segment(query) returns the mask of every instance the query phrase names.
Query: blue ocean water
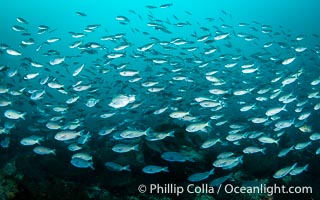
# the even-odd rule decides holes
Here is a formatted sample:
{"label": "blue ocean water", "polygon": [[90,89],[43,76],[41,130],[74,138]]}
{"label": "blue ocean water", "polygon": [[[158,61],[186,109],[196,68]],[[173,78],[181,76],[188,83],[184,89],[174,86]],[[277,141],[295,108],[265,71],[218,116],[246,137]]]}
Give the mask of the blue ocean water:
{"label": "blue ocean water", "polygon": [[[313,188],[312,194],[273,194],[273,199],[318,199],[319,180],[314,177],[319,177],[319,94],[320,76],[319,45],[320,29],[318,25],[320,1],[312,0],[306,2],[297,0],[285,1],[194,1],[63,1],[2,1],[0,44],[1,102],[0,141],[1,178],[8,179],[11,184],[1,183],[2,192],[0,198],[61,199],[66,192],[65,200],[77,197],[81,199],[135,198],[178,198],[174,191],[151,194],[151,189],[141,196],[137,188],[141,184],[148,186],[152,184],[172,184],[186,188],[191,183],[211,185],[212,181],[229,176],[222,184],[231,184],[235,186],[260,185],[309,186]],[[190,194],[185,192],[183,198],[250,199],[267,199],[266,194],[202,194]],[[82,150],[70,151],[69,144],[76,144]],[[72,158],[78,152],[84,153],[86,158]],[[229,152],[233,154],[221,160],[218,155]],[[70,98],[79,98],[70,104]],[[55,64],[56,59],[62,59],[61,63]],[[29,140],[34,134],[39,138]],[[91,107],[90,100],[96,101]],[[46,149],[35,150],[39,146]],[[35,93],[40,96],[34,99]],[[77,86],[89,87],[84,89]]]}

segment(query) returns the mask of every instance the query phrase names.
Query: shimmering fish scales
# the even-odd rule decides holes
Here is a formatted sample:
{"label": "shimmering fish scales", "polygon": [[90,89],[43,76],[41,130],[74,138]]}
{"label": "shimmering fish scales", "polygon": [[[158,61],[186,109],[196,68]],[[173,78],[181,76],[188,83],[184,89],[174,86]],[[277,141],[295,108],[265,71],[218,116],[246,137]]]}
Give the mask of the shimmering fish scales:
{"label": "shimmering fish scales", "polygon": [[25,19],[21,17],[17,17],[16,19],[19,23],[24,24],[28,24],[28,23]]}
{"label": "shimmering fish scales", "polygon": [[265,123],[268,119],[266,116],[265,118],[259,117],[256,117],[249,119],[254,123],[258,124],[263,123]]}
{"label": "shimmering fish scales", "polygon": [[275,124],[275,127],[279,129],[283,129],[291,127],[294,123],[295,119],[291,119],[293,120],[284,120],[280,121]]}
{"label": "shimmering fish scales", "polygon": [[156,141],[165,139],[167,137],[174,137],[174,135],[175,131],[171,131],[167,133],[163,132],[149,132],[147,135],[146,140],[151,141]]}
{"label": "shimmering fish scales", "polygon": [[103,136],[107,135],[111,133],[118,128],[115,126],[110,128],[106,127],[103,127],[98,133],[98,135]]}
{"label": "shimmering fish scales", "polygon": [[278,157],[285,157],[290,151],[294,150],[295,145],[292,145],[291,147],[283,149],[278,153]]}
{"label": "shimmering fish scales", "polygon": [[83,64],[75,70],[72,75],[75,76],[76,76],[81,72],[85,65]]}
{"label": "shimmering fish scales", "polygon": [[10,55],[14,56],[18,56],[22,55],[22,53],[16,50],[12,49],[7,49],[6,52]]}
{"label": "shimmering fish scales", "polygon": [[310,140],[316,141],[314,140],[320,140],[320,133],[313,133],[313,134],[309,136]]}
{"label": "shimmering fish scales", "polygon": [[311,146],[311,141],[306,141],[308,142],[304,142],[296,144],[295,147],[296,150],[301,150],[309,146],[310,144]]}
{"label": "shimmering fish scales", "polygon": [[298,175],[305,171],[308,171],[309,164],[305,164],[307,165],[301,167],[297,167],[290,171],[290,175]]}
{"label": "shimmering fish scales", "polygon": [[25,146],[35,145],[36,144],[40,144],[40,141],[44,141],[44,138],[40,136],[32,135],[33,136],[26,137],[21,140],[20,143],[21,144]]}
{"label": "shimmering fish scales", "polygon": [[178,119],[188,115],[190,114],[189,110],[188,112],[180,111],[174,111],[176,112],[172,112],[169,116],[172,118]]}
{"label": "shimmering fish scales", "polygon": [[25,80],[29,80],[34,78],[38,76],[40,74],[38,73],[29,73],[31,74],[26,74],[24,77]]}
{"label": "shimmering fish scales", "polygon": [[46,155],[51,154],[56,155],[55,151],[56,151],[55,149],[51,149],[47,147],[42,146],[38,146],[33,149],[33,150],[36,154],[41,155]]}
{"label": "shimmering fish scales", "polygon": [[122,144],[117,144],[113,146],[112,149],[114,152],[121,153],[125,153],[133,150],[135,151],[139,151],[139,145],[137,144],[138,145]]}
{"label": "shimmering fish scales", "polygon": [[64,62],[65,61],[65,57],[57,57],[52,59],[51,59],[49,63],[51,64],[49,65],[58,65]]}
{"label": "shimmering fish scales", "polygon": [[217,157],[217,159],[228,158],[234,155],[236,155],[232,152],[224,152],[220,153]]}
{"label": "shimmering fish scales", "polygon": [[282,65],[288,65],[292,63],[296,58],[297,57],[290,57],[292,58],[288,58],[282,61]]}
{"label": "shimmering fish scales", "polygon": [[71,164],[76,167],[81,168],[91,168],[93,170],[95,169],[93,165],[93,162],[84,160],[80,158],[75,158],[71,159]]}
{"label": "shimmering fish scales", "polygon": [[216,35],[214,38],[214,40],[220,40],[224,39],[229,36],[229,33],[223,33]]}
{"label": "shimmering fish scales", "polygon": [[72,151],[77,151],[82,149],[82,147],[75,143],[71,143],[73,144],[68,145],[68,150],[74,152]]}
{"label": "shimmering fish scales", "polygon": [[266,115],[269,116],[273,116],[281,112],[282,111],[288,111],[285,109],[286,105],[282,106],[284,107],[277,107],[271,108],[266,111]]}
{"label": "shimmering fish scales", "polygon": [[166,106],[168,107],[161,108],[157,110],[154,111],[153,114],[158,115],[163,113],[170,107]]}
{"label": "shimmering fish scales", "polygon": [[123,138],[129,139],[136,138],[140,137],[144,135],[148,135],[148,134],[151,129],[152,128],[149,128],[144,131],[130,130],[126,130],[121,133],[120,136]]}
{"label": "shimmering fish scales", "polygon": [[251,147],[247,147],[242,151],[247,154],[252,154],[260,152],[264,154],[265,154],[265,152],[266,148],[261,148],[253,146],[249,146]]}
{"label": "shimmering fish scales", "polygon": [[214,174],[214,167],[212,170],[205,172],[196,173],[189,176],[188,179],[191,182],[199,182],[204,180],[208,178],[209,178],[209,176]]}
{"label": "shimmering fish scales", "polygon": [[55,122],[47,122],[46,125],[47,128],[51,130],[57,130],[61,128],[62,126]]}
{"label": "shimmering fish scales", "polygon": [[44,90],[40,90],[33,93],[32,94],[30,98],[31,100],[35,100],[35,101],[39,100],[43,98],[45,93],[47,92],[43,89]]}
{"label": "shimmering fish scales", "polygon": [[4,116],[9,119],[21,119],[25,120],[25,117],[27,113],[26,112],[22,113],[22,112],[11,109],[8,109],[10,110],[6,110],[4,113]]}
{"label": "shimmering fish scales", "polygon": [[262,143],[271,144],[271,143],[275,143],[275,144],[279,145],[279,143],[280,139],[276,140],[270,137],[266,136],[262,136],[257,139]]}
{"label": "shimmering fish scales", "polygon": [[169,172],[168,167],[164,167],[155,165],[147,165],[149,166],[145,166],[142,170],[144,173],[151,174],[163,172]]}
{"label": "shimmering fish scales", "polygon": [[291,166],[286,167],[279,170],[273,175],[274,178],[279,179],[284,177],[289,174],[292,170],[294,170],[297,165],[297,163],[296,163]]}
{"label": "shimmering fish scales", "polygon": [[125,70],[127,71],[122,71],[119,73],[121,76],[128,77],[135,76],[139,74],[139,71],[129,70]]}
{"label": "shimmering fish scales", "polygon": [[204,129],[207,127],[211,127],[210,125],[210,121],[209,121],[205,123],[204,122],[200,123],[195,123],[191,124],[186,127],[186,131],[191,133],[194,132],[203,131],[201,132],[206,132],[208,131]]}
{"label": "shimmering fish scales", "polygon": [[213,146],[219,142],[220,142],[222,141],[218,138],[212,138],[214,139],[209,139],[204,142],[201,146],[201,148],[205,148],[203,149],[209,148]]}
{"label": "shimmering fish scales", "polygon": [[129,22],[129,19],[127,17],[123,16],[118,16],[117,15],[116,20],[121,21],[125,21]]}
{"label": "shimmering fish scales", "polygon": [[83,152],[78,152],[80,153],[76,153],[72,155],[72,159],[77,158],[79,158],[87,161],[91,161],[92,160],[92,156],[90,154]]}
{"label": "shimmering fish scales", "polygon": [[243,156],[238,156],[240,157],[234,157],[222,158],[217,160],[213,162],[213,166],[220,168],[226,169],[230,169],[236,166],[240,163],[242,163],[242,160]]}
{"label": "shimmering fish scales", "polygon": [[141,52],[146,51],[152,48],[155,44],[156,43],[151,43],[147,44],[141,47],[137,48],[138,51],[143,51]]}
{"label": "shimmering fish scales", "polygon": [[83,131],[61,131],[57,133],[56,133],[54,137],[56,140],[61,141],[65,141],[74,139],[80,136],[81,136],[81,135]]}
{"label": "shimmering fish scales", "polygon": [[121,108],[126,106],[130,103],[133,103],[135,100],[135,96],[133,95],[127,95],[129,96],[123,95],[119,95],[115,97],[114,97],[111,102],[110,104],[109,102],[109,106],[114,108],[116,109]]}

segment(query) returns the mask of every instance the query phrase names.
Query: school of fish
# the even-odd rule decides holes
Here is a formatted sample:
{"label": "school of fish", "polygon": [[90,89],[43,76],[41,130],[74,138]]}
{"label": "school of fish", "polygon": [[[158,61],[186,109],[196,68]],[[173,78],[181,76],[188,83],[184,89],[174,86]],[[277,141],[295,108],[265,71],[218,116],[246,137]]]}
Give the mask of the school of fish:
{"label": "school of fish", "polygon": [[[320,99],[320,46],[318,34],[294,34],[283,27],[274,27],[256,22],[236,22],[225,10],[220,13],[221,17],[196,18],[187,10],[183,16],[177,16],[171,11],[172,3],[158,6],[145,6],[145,13],[130,10],[114,17],[112,24],[105,24],[101,21],[94,24],[85,24],[81,30],[66,30],[42,24],[35,24],[22,16],[17,16],[16,23],[12,25],[12,34],[16,34],[20,41],[9,41],[0,45],[0,73],[2,78],[0,84],[0,109],[1,117],[0,130],[1,148],[11,148],[13,144],[27,149],[32,146],[30,152],[42,156],[58,156],[65,153],[70,154],[70,166],[95,170],[97,155],[93,144],[103,141],[104,149],[116,158],[130,155],[132,159],[125,162],[119,159],[109,160],[101,157],[106,171],[131,173],[131,167],[137,167],[145,174],[170,173],[173,162],[191,162],[198,166],[207,161],[213,166],[187,175],[186,180],[192,182],[206,181],[214,187],[232,178],[235,172],[248,164],[247,160],[272,157],[277,170],[266,177],[276,179],[302,174],[313,166],[301,159],[307,155],[319,160],[320,148],[320,126],[313,123],[319,119]],[[154,160],[160,162],[134,161],[136,154],[143,154],[148,151],[154,151]],[[90,17],[85,11],[74,11],[77,22]],[[295,151],[295,159],[285,159]],[[123,32],[113,32],[113,26],[117,28]],[[13,135],[19,142],[10,141]]]}

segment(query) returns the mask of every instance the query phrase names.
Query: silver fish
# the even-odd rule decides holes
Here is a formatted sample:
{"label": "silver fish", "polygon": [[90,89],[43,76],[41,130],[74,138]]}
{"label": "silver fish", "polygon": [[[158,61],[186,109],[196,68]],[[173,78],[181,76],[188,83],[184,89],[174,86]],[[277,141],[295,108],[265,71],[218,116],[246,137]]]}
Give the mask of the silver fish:
{"label": "silver fish", "polygon": [[274,178],[279,179],[284,177],[289,174],[290,174],[291,171],[294,170],[297,165],[297,163],[296,163],[291,166],[286,167],[279,170],[273,175]]}
{"label": "silver fish", "polygon": [[149,165],[147,166],[146,166],[141,170],[145,173],[149,174],[153,174],[163,172],[169,172],[168,167],[164,167],[155,165]]}

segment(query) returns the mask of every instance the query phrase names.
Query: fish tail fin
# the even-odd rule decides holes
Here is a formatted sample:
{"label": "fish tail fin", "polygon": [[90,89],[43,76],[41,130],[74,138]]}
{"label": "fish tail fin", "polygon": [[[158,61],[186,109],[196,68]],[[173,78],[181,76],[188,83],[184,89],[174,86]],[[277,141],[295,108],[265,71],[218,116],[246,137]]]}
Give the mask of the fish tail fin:
{"label": "fish tail fin", "polygon": [[296,167],[298,163],[294,163],[291,168],[292,171],[295,167]]}
{"label": "fish tail fin", "polygon": [[131,171],[130,166],[131,165],[127,165],[123,167],[122,170],[127,171],[131,172],[129,171]]}
{"label": "fish tail fin", "polygon": [[88,138],[92,137],[91,136],[91,134],[88,130],[87,134],[84,134],[84,132],[80,133],[81,135],[82,136]]}
{"label": "fish tail fin", "polygon": [[22,113],[20,117],[21,117],[21,119],[25,120],[25,115],[26,117],[27,112],[23,112],[25,113]]}
{"label": "fish tail fin", "polygon": [[167,134],[169,135],[167,136],[174,137],[174,135],[175,131],[171,131]]}
{"label": "fish tail fin", "polygon": [[212,120],[210,119],[206,124],[207,127],[212,128],[211,124],[210,124]]}
{"label": "fish tail fin", "polygon": [[84,136],[83,135],[85,131],[86,130],[82,130],[78,132],[79,137],[80,136]]}
{"label": "fish tail fin", "polygon": [[309,164],[307,164],[306,166],[305,164],[304,171],[308,171]]}
{"label": "fish tail fin", "polygon": [[40,145],[40,140],[41,142],[44,141],[44,138],[42,137],[40,138],[35,142]]}
{"label": "fish tail fin", "polygon": [[139,144],[135,145],[132,147],[132,150],[139,151]]}
{"label": "fish tail fin", "polygon": [[288,112],[287,108],[286,110],[286,105],[288,104],[285,104],[282,108],[282,110]]}
{"label": "fish tail fin", "polygon": [[162,170],[164,172],[169,172],[169,171],[168,167],[163,167]]}
{"label": "fish tail fin", "polygon": [[279,140],[275,140],[277,141],[275,142],[277,146],[278,147],[279,147],[279,143],[280,139],[277,139]]}
{"label": "fish tail fin", "polygon": [[56,149],[52,149],[54,150],[51,150],[51,154],[56,155]]}
{"label": "fish tail fin", "polygon": [[89,167],[93,170],[95,170],[95,166],[94,168],[93,163],[90,163]]}
{"label": "fish tail fin", "polygon": [[266,151],[265,153],[266,149],[267,148],[264,148],[260,151],[264,154],[266,154]]}
{"label": "fish tail fin", "polygon": [[238,160],[239,158],[239,163],[241,163],[242,165],[243,161],[243,155],[239,156]]}
{"label": "fish tail fin", "polygon": [[148,135],[151,129],[151,127],[149,127],[149,128],[145,130],[145,135]]}

